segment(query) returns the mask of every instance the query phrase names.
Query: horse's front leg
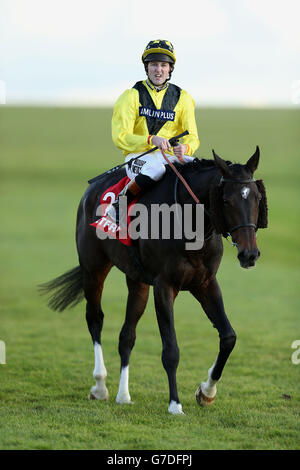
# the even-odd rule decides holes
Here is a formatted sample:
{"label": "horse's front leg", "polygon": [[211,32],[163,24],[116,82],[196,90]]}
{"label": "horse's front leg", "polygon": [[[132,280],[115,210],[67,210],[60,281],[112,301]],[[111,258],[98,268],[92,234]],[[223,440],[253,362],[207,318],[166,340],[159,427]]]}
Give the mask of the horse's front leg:
{"label": "horse's front leg", "polygon": [[173,306],[175,298],[178,292],[174,290],[170,284],[160,278],[154,282],[154,296],[156,312],[159,327],[162,341],[162,362],[168,376],[170,396],[169,407],[168,409],[171,414],[183,414],[182,407],[178,397],[176,378],[176,372],[179,361],[179,350],[177,342],[174,324]]}
{"label": "horse's front leg", "polygon": [[201,286],[191,289],[191,292],[201,304],[205,312],[215,328],[218,330],[220,340],[219,349],[219,353],[215,362],[212,367],[208,370],[208,377],[206,382],[202,382],[196,392],[196,398],[198,403],[203,406],[212,404],[215,399],[216,393],[216,383],[220,380],[224,367],[229,356],[235,345],[236,339],[236,335],[226,315],[224,308],[222,296],[219,286],[215,278]]}

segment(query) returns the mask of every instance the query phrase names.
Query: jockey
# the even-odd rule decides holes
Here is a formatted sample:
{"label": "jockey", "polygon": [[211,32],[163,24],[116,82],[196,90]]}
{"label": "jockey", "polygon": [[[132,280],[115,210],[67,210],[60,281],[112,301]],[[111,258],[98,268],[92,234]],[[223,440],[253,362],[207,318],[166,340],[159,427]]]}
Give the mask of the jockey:
{"label": "jockey", "polygon": [[[157,146],[158,150],[135,161],[126,167],[127,175],[131,180],[118,196],[127,195],[127,205],[141,192],[145,191],[162,178],[166,171],[166,162],[163,157],[161,150],[168,154],[170,161],[184,163],[193,160],[192,156],[199,146],[199,142],[194,110],[195,104],[191,96],[184,90],[168,82],[174,69],[176,60],[172,44],[165,40],[155,40],[149,42],[143,53],[142,59],[148,79],[136,83],[132,88],[125,91],[119,98],[114,107],[112,122],[112,138],[115,145],[122,150],[125,156],[125,162]],[[184,142],[172,148],[168,139],[185,131],[189,130],[189,135],[184,137]],[[108,212],[110,218],[119,224],[119,196]]]}

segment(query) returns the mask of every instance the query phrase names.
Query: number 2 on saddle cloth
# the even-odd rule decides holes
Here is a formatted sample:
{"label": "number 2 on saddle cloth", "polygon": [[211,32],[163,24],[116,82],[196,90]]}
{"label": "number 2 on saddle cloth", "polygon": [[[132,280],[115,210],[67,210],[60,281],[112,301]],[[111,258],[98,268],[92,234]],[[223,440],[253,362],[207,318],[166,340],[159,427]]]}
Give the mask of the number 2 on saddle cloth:
{"label": "number 2 on saddle cloth", "polygon": [[[109,219],[106,215],[108,211],[111,206],[116,200],[118,195],[122,190],[131,180],[126,176],[114,185],[110,187],[102,194],[100,198],[99,205],[96,211],[96,215],[101,217],[91,224],[90,225],[96,228],[96,233],[99,238],[106,238],[106,237],[118,239],[122,243],[125,245],[130,246],[132,245],[132,241],[129,236],[127,229],[124,229]],[[127,209],[127,226],[128,228],[131,220],[130,215],[130,211],[133,206],[138,200],[138,195],[129,205]]]}

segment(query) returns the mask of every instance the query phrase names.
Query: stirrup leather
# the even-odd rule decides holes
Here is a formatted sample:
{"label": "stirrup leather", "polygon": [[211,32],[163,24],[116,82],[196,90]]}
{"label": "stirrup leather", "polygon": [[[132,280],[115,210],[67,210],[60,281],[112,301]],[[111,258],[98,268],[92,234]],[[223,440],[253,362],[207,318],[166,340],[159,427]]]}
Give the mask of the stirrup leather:
{"label": "stirrup leather", "polygon": [[130,182],[122,189],[122,191],[118,194],[117,198],[114,202],[109,209],[106,214],[112,221],[118,225],[120,225],[126,227],[127,223],[127,214],[122,214],[121,221],[120,218],[120,206],[119,208],[120,197],[125,196]]}

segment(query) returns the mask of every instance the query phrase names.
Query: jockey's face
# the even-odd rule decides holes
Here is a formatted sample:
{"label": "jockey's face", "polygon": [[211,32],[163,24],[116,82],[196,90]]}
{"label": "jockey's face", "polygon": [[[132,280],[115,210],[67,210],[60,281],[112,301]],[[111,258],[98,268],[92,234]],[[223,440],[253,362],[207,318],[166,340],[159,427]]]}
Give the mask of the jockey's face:
{"label": "jockey's face", "polygon": [[148,74],[149,78],[154,85],[156,86],[160,86],[164,84],[165,82],[169,77],[169,72],[171,71],[171,67],[170,63],[166,62],[158,61],[148,62]]}

